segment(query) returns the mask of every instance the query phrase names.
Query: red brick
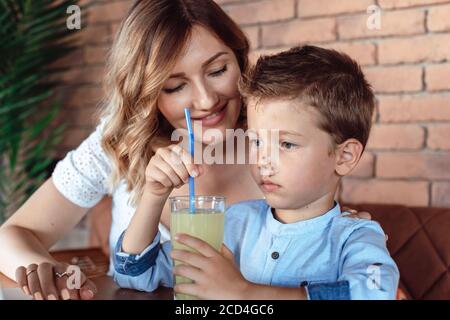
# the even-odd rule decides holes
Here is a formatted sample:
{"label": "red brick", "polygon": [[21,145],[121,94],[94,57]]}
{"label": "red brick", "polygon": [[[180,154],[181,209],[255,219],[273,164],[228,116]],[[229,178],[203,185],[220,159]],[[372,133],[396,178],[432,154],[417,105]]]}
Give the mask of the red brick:
{"label": "red brick", "polygon": [[428,30],[433,31],[446,31],[450,30],[450,6],[440,6],[436,7],[433,7],[429,9],[427,19],[427,24]]}
{"label": "red brick", "polygon": [[412,37],[403,39],[385,39],[380,41],[378,47],[378,59],[380,64],[399,63],[413,63],[427,61],[432,61],[436,62],[450,59],[450,34],[430,34],[425,36]]}
{"label": "red brick", "polygon": [[377,177],[396,178],[412,178],[435,179],[450,179],[450,153],[383,153],[377,155],[376,172]]}
{"label": "red brick", "polygon": [[84,108],[75,109],[67,108],[62,111],[62,119],[65,119],[65,123],[70,122],[70,126],[77,127],[95,127],[95,124],[98,123],[98,117],[97,117],[99,109],[98,107],[82,107]]}
{"label": "red brick", "polygon": [[110,30],[111,28],[110,32],[113,40],[114,38],[115,40],[115,36],[116,37],[119,30],[119,28],[121,24],[121,22],[114,22],[110,24]]}
{"label": "red brick", "polygon": [[84,139],[88,137],[91,132],[91,130],[86,128],[78,128],[74,127],[76,128],[69,128],[64,132],[62,142],[59,144],[64,148],[74,148],[78,146]]}
{"label": "red brick", "polygon": [[352,177],[373,177],[374,173],[375,157],[373,153],[368,152],[364,152],[357,166],[354,170],[349,176]]}
{"label": "red brick", "polygon": [[255,64],[259,57],[266,55],[270,55],[278,53],[289,49],[289,47],[280,47],[282,48],[277,48],[263,49],[255,50],[250,52],[249,59],[251,64]]}
{"label": "red brick", "polygon": [[356,60],[360,65],[372,65],[376,63],[375,56],[376,56],[375,52],[376,50],[374,44],[369,42],[337,42],[333,43],[321,45],[321,47],[333,49],[348,54],[352,58]]}
{"label": "red brick", "polygon": [[54,68],[63,68],[80,66],[84,64],[84,50],[82,47],[71,52],[65,56],[54,63],[53,63],[51,67]]}
{"label": "red brick", "polygon": [[264,0],[262,1],[245,3],[227,6],[224,9],[230,16],[233,20],[240,24],[252,24],[256,23],[277,21],[289,19],[294,17],[295,4],[295,0],[279,0],[275,1],[269,0]]}
{"label": "red brick", "polygon": [[422,81],[422,75],[423,71],[421,66],[393,66],[390,67],[365,68],[364,72],[368,80],[372,85],[376,93],[408,92],[421,91],[423,86]]}
{"label": "red brick", "polygon": [[441,208],[449,208],[450,206],[450,183],[448,182],[434,182],[432,185],[432,193],[431,206]]}
{"label": "red brick", "polygon": [[256,49],[260,47],[259,38],[259,27],[245,27],[247,28],[243,28],[244,33],[246,34],[250,42],[251,48],[252,49]]}
{"label": "red brick", "polygon": [[132,4],[131,0],[125,1],[117,1],[115,2],[109,1],[105,3],[96,4],[89,8],[88,13],[88,19],[89,23],[98,23],[115,21],[119,21],[125,18],[128,11]]}
{"label": "red brick", "polygon": [[401,35],[410,35],[421,34],[425,32],[424,23],[425,15],[425,11],[421,10],[407,10],[409,11],[389,12],[383,12],[381,15],[381,28],[372,30],[367,27],[368,14],[344,17],[339,17],[337,20],[337,28],[340,39],[368,38],[384,36]]}
{"label": "red brick", "polygon": [[106,25],[89,25],[81,29],[81,39],[80,44],[84,45],[88,44],[92,44],[107,43],[111,41],[111,39],[108,26]]}
{"label": "red brick", "polygon": [[424,146],[425,140],[425,133],[424,128],[418,125],[388,125],[378,124],[373,126],[367,148],[370,149],[408,149],[415,150],[420,149]]}
{"label": "red brick", "polygon": [[433,149],[437,149],[450,150],[450,124],[434,124],[428,126],[428,135],[427,144],[428,148]]}
{"label": "red brick", "polygon": [[439,121],[450,120],[450,97],[447,95],[441,95],[436,94],[430,95],[379,96],[379,102],[380,122],[402,122],[425,121]]}
{"label": "red brick", "polygon": [[87,67],[80,67],[71,69],[61,74],[55,75],[55,78],[62,82],[63,84],[67,85],[90,84],[100,84],[103,82],[105,73],[105,66],[89,66]]}
{"label": "red brick", "polygon": [[298,20],[273,25],[263,26],[262,29],[262,38],[263,46],[279,46],[296,45],[302,43],[332,41],[336,40],[335,23],[335,19],[323,18],[324,19]]}
{"label": "red brick", "polygon": [[87,46],[86,48],[85,55],[85,59],[87,64],[102,64],[106,63],[108,54],[110,47],[109,45],[105,46]]}
{"label": "red brick", "polygon": [[72,108],[70,109],[76,108],[80,108],[88,106],[92,106],[97,104],[103,99],[104,95],[102,87],[98,86],[80,86],[82,87],[72,88],[65,93],[65,106]]}
{"label": "red brick", "polygon": [[428,91],[450,90],[450,64],[436,64],[434,65],[430,65],[426,67],[425,74],[425,79]]}
{"label": "red brick", "polygon": [[328,15],[333,15],[342,13],[365,12],[369,6],[376,2],[373,0],[328,0],[324,1],[316,0],[298,0],[298,8],[297,12],[299,17],[306,17]]}
{"label": "red brick", "polygon": [[448,2],[448,0],[378,0],[378,4],[384,9],[401,8],[418,6],[435,4]]}
{"label": "red brick", "polygon": [[344,178],[343,180],[341,197],[343,202],[348,203],[371,203],[398,204],[410,206],[427,206],[429,201],[428,182],[416,181],[377,180],[371,179],[350,179]]}

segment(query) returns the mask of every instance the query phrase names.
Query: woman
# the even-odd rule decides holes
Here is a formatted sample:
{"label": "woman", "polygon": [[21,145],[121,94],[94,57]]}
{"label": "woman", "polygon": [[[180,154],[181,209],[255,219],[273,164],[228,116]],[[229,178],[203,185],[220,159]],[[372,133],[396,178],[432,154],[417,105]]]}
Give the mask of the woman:
{"label": "woman", "polygon": [[[158,222],[163,242],[169,238],[169,209],[166,201],[151,196],[148,186],[166,180],[160,190],[164,197],[189,194],[185,182],[188,174],[193,175],[195,168],[200,175],[196,180],[196,193],[206,195],[224,195],[228,205],[240,201],[262,197],[258,187],[252,179],[247,165],[193,165],[184,157],[187,172],[177,173],[169,168],[157,172],[152,166],[157,162],[159,168],[163,167],[169,151],[173,148],[170,138],[173,128],[185,128],[184,108],[189,106],[194,121],[201,121],[203,127],[218,129],[225,137],[225,130],[244,127],[245,118],[237,83],[248,62],[248,41],[237,25],[212,0],[144,0],[135,2],[122,24],[112,48],[107,79],[108,102],[105,106],[101,122],[93,133],[75,150],[69,153],[57,166],[53,174],[0,229],[0,271],[11,278],[15,277],[25,292],[39,299],[91,299],[96,293],[95,285],[82,276],[80,289],[67,288],[66,265],[60,264],[49,255],[48,250],[55,242],[69,232],[86,213],[92,207],[106,194],[111,194],[113,199],[113,219],[110,236],[110,248],[116,243],[121,233],[129,226],[123,245],[124,252],[137,254],[149,244],[157,232]],[[208,143],[206,135],[197,130],[195,134],[198,144]]]}

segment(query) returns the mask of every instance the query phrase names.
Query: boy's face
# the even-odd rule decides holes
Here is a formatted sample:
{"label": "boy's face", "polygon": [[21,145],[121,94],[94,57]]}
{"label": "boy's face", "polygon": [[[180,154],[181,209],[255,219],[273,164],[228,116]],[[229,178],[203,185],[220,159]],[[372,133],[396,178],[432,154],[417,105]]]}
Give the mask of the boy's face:
{"label": "boy's face", "polygon": [[[336,160],[331,136],[318,127],[320,114],[314,108],[304,105],[297,100],[270,99],[260,101],[256,110],[254,101],[250,101],[248,105],[248,123],[250,143],[250,155],[257,161],[257,165],[252,165],[252,175],[265,195],[268,203],[273,207],[279,209],[298,209],[312,203],[335,190],[338,182],[338,176],[335,172],[335,164]],[[275,138],[278,129],[279,139]],[[278,162],[275,156],[278,149]]]}

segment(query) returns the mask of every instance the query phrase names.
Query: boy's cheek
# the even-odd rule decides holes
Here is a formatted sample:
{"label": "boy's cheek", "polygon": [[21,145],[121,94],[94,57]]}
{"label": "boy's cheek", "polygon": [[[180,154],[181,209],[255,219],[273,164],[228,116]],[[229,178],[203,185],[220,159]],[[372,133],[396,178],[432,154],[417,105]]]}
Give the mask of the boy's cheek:
{"label": "boy's cheek", "polygon": [[253,178],[255,181],[255,182],[259,183],[261,179],[260,175],[260,171],[257,165],[255,164],[251,164],[251,174]]}

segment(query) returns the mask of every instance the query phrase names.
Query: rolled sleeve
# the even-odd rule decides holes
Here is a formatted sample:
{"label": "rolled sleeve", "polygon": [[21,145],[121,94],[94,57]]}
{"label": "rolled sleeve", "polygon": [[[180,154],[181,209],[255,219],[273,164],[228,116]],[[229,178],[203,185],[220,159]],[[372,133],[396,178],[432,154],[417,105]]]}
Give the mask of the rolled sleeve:
{"label": "rolled sleeve", "polygon": [[360,228],[352,232],[343,249],[343,253],[341,257],[341,270],[339,281],[349,281],[351,299],[359,300],[391,300],[395,299],[399,281],[399,271],[394,261],[389,254],[386,245],[385,234],[379,225],[374,222],[367,222],[365,227]]}
{"label": "rolled sleeve", "polygon": [[114,273],[113,277],[115,281],[120,287],[133,289],[150,292],[155,290],[160,286],[173,287],[172,261],[170,257],[171,246],[170,240],[160,244],[160,233],[158,232],[153,242],[138,255],[129,254],[122,251],[122,243],[125,232],[123,232],[116,245],[113,257],[114,269]]}
{"label": "rolled sleeve", "polygon": [[312,284],[305,287],[307,294],[308,300],[350,300],[350,296],[349,281],[339,281],[337,282],[324,283],[316,284]]}

